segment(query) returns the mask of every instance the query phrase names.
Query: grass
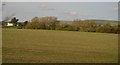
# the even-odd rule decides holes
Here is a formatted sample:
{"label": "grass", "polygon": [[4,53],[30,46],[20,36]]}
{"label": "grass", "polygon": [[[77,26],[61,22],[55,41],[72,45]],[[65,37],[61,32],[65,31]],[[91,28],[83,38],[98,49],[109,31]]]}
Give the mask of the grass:
{"label": "grass", "polygon": [[2,28],[4,28],[15,29],[18,27],[14,26],[2,26]]}
{"label": "grass", "polygon": [[2,59],[3,57],[3,63],[117,63],[118,59],[118,35],[116,34],[98,33],[81,32],[69,31],[63,31],[45,30],[35,30],[17,29],[3,29],[3,34],[2,38],[3,46],[3,54]]}

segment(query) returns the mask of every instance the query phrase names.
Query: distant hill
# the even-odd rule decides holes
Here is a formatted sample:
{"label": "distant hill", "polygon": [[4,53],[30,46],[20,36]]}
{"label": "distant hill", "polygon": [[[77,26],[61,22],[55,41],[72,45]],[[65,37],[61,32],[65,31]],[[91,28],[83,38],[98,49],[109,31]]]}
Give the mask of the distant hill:
{"label": "distant hill", "polygon": [[[94,21],[99,24],[103,24],[110,23],[112,25],[118,25],[118,21],[112,20],[103,20],[91,19],[87,19],[85,20],[90,20]],[[68,23],[69,24],[73,22],[71,19],[71,21],[63,20],[59,20],[62,22]],[[119,22],[119,24],[120,24],[120,23]]]}
{"label": "distant hill", "polygon": [[89,20],[93,20],[97,23],[101,24],[110,23],[112,25],[118,25],[118,21],[112,20],[101,20],[91,19]]}
{"label": "distant hill", "polygon": [[113,20],[103,20],[91,19],[87,19],[89,20],[93,20],[97,22],[117,22],[119,21]]}

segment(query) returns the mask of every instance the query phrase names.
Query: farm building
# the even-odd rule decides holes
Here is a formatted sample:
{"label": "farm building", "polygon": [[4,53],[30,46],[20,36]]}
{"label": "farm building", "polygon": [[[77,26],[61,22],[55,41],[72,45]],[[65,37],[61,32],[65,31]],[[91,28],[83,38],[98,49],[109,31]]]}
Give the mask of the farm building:
{"label": "farm building", "polygon": [[13,26],[13,23],[7,23],[7,26]]}
{"label": "farm building", "polygon": [[13,26],[13,23],[6,22],[2,22],[2,26]]}

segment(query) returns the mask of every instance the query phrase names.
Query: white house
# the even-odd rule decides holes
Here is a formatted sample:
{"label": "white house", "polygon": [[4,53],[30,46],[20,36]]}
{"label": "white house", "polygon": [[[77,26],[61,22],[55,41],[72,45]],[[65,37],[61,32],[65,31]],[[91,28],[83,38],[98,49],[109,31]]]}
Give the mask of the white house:
{"label": "white house", "polygon": [[7,23],[7,26],[13,26],[13,23]]}

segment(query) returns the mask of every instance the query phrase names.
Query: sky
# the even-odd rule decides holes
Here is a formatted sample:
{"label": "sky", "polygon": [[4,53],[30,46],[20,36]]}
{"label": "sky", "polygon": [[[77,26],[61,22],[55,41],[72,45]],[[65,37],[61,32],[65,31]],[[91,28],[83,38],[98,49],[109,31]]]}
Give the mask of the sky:
{"label": "sky", "polygon": [[97,19],[112,20],[118,20],[118,3],[116,2],[6,2],[2,4],[6,4],[2,6],[2,16],[4,21],[5,17],[10,16],[14,16],[18,18],[19,18],[20,21],[24,21],[29,20],[27,21],[31,20],[34,17],[40,17],[51,16],[55,16],[60,20],[67,20],[82,19]]}

